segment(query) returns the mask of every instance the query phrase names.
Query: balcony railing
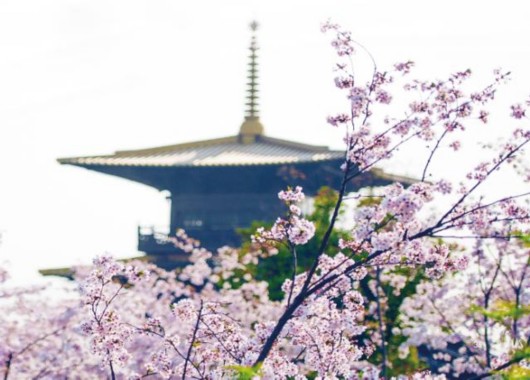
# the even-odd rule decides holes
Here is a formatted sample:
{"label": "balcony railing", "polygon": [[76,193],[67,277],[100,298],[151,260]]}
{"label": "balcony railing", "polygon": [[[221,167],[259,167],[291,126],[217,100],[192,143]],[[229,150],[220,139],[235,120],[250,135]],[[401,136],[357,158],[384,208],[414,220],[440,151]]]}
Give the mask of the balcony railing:
{"label": "balcony railing", "polygon": [[174,255],[178,254],[182,255],[182,251],[175,247],[173,243],[169,240],[167,227],[166,229],[152,226],[148,227],[142,226],[138,226],[138,250],[144,252],[149,255]]}

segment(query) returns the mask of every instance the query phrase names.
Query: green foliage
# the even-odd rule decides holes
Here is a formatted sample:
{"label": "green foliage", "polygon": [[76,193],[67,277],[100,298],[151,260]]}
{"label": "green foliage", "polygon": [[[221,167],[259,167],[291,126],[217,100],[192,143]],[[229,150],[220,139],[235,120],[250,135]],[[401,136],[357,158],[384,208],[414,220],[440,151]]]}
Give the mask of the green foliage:
{"label": "green foliage", "polygon": [[530,235],[522,235],[521,240],[524,247],[529,248],[530,248]]}
{"label": "green foliage", "polygon": [[524,316],[530,314],[530,306],[526,305],[521,305],[517,306],[514,302],[499,300],[491,308],[487,310],[482,307],[476,306],[471,306],[470,311],[479,313],[497,322],[502,323],[507,319],[518,319]]}
{"label": "green foliage", "polygon": [[530,358],[530,346],[526,345],[525,347],[516,351],[513,355],[513,359],[517,360],[521,360]]}
{"label": "green foliage", "polygon": [[[425,367],[425,363],[422,362],[415,347],[410,347],[408,355],[404,358],[400,357],[399,348],[401,344],[405,342],[407,338],[400,334],[395,334],[395,331],[400,331],[401,327],[400,322],[400,308],[404,300],[414,295],[418,284],[425,278],[422,270],[404,267],[393,270],[392,274],[406,277],[405,286],[398,292],[394,292],[394,287],[390,284],[382,282],[380,292],[385,294],[385,299],[383,307],[384,312],[383,317],[385,328],[385,336],[384,336],[387,359],[390,365],[387,371],[387,375],[394,376],[401,374],[411,374],[420,369]],[[371,281],[375,281],[375,273],[370,273],[361,282],[361,290],[363,294],[369,302],[376,302],[376,296],[371,290],[368,284]],[[363,337],[366,341],[370,340],[371,334],[378,329],[378,324],[377,315],[371,315],[367,314],[365,323],[369,327],[365,332]],[[370,356],[369,361],[375,364],[380,364],[382,361],[382,352],[381,347],[377,346],[375,352]]]}
{"label": "green foliage", "polygon": [[416,347],[409,347],[409,354],[404,358],[400,358],[399,351],[399,347],[408,339],[400,334],[394,334],[394,328],[400,328],[400,308],[405,299],[413,296],[416,292],[416,287],[424,278],[423,271],[419,271],[408,268],[402,268],[397,270],[401,274],[407,276],[407,282],[405,286],[398,295],[394,295],[390,289],[385,290],[388,295],[388,306],[385,313],[386,329],[386,335],[385,339],[387,343],[388,358],[392,365],[389,372],[390,375],[395,376],[406,373],[410,374],[424,367],[425,363],[420,360]]}
{"label": "green foliage", "polygon": [[500,373],[503,379],[508,380],[526,380],[530,379],[530,369],[517,365],[513,365],[506,371],[502,371],[504,372]]}
{"label": "green foliage", "polygon": [[235,378],[239,380],[251,380],[257,376],[261,376],[261,364],[258,364],[258,365],[250,367],[251,366],[239,366],[237,365],[227,366],[227,369],[233,370],[235,372],[236,376]]}

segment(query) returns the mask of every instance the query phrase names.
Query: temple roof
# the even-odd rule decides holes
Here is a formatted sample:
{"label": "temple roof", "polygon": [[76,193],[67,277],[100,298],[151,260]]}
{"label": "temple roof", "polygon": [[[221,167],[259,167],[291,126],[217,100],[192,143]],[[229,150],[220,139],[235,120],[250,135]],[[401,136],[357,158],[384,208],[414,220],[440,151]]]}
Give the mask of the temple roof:
{"label": "temple roof", "polygon": [[248,135],[240,134],[235,136],[145,149],[120,151],[110,155],[64,158],[57,160],[62,164],[69,164],[79,166],[91,166],[95,165],[110,166],[165,167],[195,167],[273,165],[293,163],[308,163],[344,159],[344,152],[330,150],[326,147],[309,145],[273,138],[259,134],[255,135]]}
{"label": "temple roof", "polygon": [[228,167],[266,165],[277,165],[301,163],[314,163],[344,159],[344,152],[330,150],[326,147],[303,144],[269,137],[265,135],[263,126],[259,118],[258,75],[258,57],[257,53],[259,49],[256,39],[257,22],[252,22],[250,26],[252,31],[249,60],[245,117],[237,135],[222,138],[137,150],[118,151],[110,155],[64,158],[57,160],[62,164],[69,164],[78,166],[103,169],[105,167],[134,167],[138,168],[145,167],[153,168],[160,167]]}

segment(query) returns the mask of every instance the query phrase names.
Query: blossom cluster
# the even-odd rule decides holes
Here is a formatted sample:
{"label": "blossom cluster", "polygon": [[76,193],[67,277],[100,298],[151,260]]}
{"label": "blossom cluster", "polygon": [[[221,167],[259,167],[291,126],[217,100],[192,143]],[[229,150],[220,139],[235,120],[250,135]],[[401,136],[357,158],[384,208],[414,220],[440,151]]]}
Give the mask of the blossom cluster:
{"label": "blossom cluster", "polygon": [[278,218],[269,231],[264,228],[259,228],[252,237],[253,241],[263,244],[270,243],[287,241],[291,244],[298,245],[302,245],[308,242],[315,234],[315,228],[314,223],[306,219],[301,216],[301,210],[297,204],[301,202],[305,197],[301,187],[297,186],[294,190],[290,189],[279,192],[278,197],[288,205],[288,218]]}

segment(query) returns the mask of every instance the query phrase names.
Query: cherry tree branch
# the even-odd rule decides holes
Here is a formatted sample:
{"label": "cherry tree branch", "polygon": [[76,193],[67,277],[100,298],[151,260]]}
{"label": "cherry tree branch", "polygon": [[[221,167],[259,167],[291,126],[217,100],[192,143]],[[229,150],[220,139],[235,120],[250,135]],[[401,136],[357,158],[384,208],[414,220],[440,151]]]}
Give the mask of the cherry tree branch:
{"label": "cherry tree branch", "polygon": [[7,380],[9,375],[12,363],[13,358],[13,354],[11,351],[8,355],[8,357],[5,363],[5,371],[4,380]]}
{"label": "cherry tree branch", "polygon": [[468,380],[478,380],[490,377],[494,375],[498,372],[507,368],[514,364],[516,364],[528,358],[524,356],[520,356],[522,357],[516,357],[501,365],[488,372],[482,374],[471,378]]}
{"label": "cherry tree branch", "polygon": [[185,380],[186,375],[187,371],[187,367],[191,357],[191,355],[196,338],[197,333],[200,325],[203,307],[203,302],[201,299],[197,318],[195,326],[193,332],[191,341],[188,350],[185,360],[184,365],[182,377],[182,380]]}
{"label": "cherry tree branch", "polygon": [[427,172],[427,170],[430,164],[435,153],[439,147],[440,144],[443,139],[447,134],[449,131],[449,129],[445,129],[445,130],[441,135],[436,142],[435,146],[431,151],[426,163],[424,167],[421,179],[421,182],[424,182]]}
{"label": "cherry tree branch", "polygon": [[478,181],[468,191],[464,193],[461,197],[439,220],[435,227],[439,226],[445,219],[448,216],[469,197],[485,180],[505,162],[511,158],[528,143],[530,140],[529,138],[522,143],[517,146],[513,149],[507,154],[503,157],[490,169],[486,173],[484,179]]}
{"label": "cherry tree branch", "polygon": [[385,338],[383,328],[383,322],[382,309],[380,297],[379,290],[382,289],[380,276],[381,272],[381,269],[378,265],[376,268],[376,281],[377,285],[376,298],[377,306],[378,328],[379,332],[381,341],[382,364],[382,368],[381,370],[383,379],[387,379],[387,355],[385,342]]}
{"label": "cherry tree branch", "polygon": [[290,304],[295,284],[295,282],[297,271],[298,264],[296,248],[289,240],[289,249],[292,254],[293,258],[293,269],[291,279],[291,284],[290,288],[287,303],[287,307]]}

